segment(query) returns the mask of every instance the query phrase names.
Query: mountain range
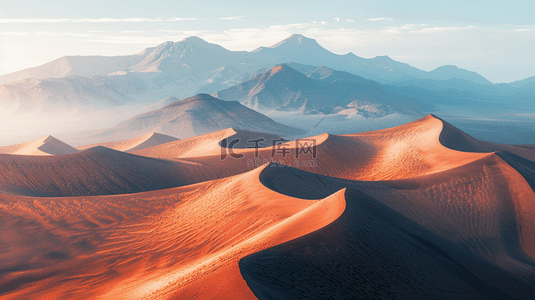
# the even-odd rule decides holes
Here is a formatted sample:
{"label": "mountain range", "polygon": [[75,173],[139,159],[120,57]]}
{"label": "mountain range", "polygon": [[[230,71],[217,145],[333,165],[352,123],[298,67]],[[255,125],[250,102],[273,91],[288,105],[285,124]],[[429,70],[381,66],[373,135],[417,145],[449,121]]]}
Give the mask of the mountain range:
{"label": "mountain range", "polygon": [[[394,114],[408,115],[413,119],[431,113],[453,116],[464,115],[468,110],[473,117],[502,119],[535,114],[535,87],[533,77],[510,84],[493,84],[478,74],[452,66],[443,66],[429,72],[423,71],[385,56],[366,59],[353,54],[337,55],[324,48],[314,40],[300,35],[293,35],[271,47],[262,47],[250,52],[229,50],[196,37],[190,37],[178,42],[166,42],[133,55],[112,57],[96,56],[71,56],[58,59],[43,65],[0,77],[0,118],[8,121],[1,126],[12,142],[18,142],[16,129],[26,127],[27,119],[42,124],[47,123],[47,132],[36,132],[32,138],[51,133],[50,128],[57,127],[65,128],[64,123],[73,123],[67,116],[75,116],[80,119],[102,115],[111,108],[124,108],[129,112],[116,120],[106,119],[106,124],[118,123],[143,111],[158,110],[171,103],[198,94],[211,94],[223,100],[238,101],[250,108],[267,114],[282,124],[292,124],[290,116],[277,118],[272,112],[289,112],[310,115],[332,114],[353,119],[372,119]],[[112,139],[126,139],[135,138],[153,131],[165,133],[147,128],[132,135],[116,136]],[[50,112],[69,111],[62,117],[51,117]],[[72,132],[99,128],[90,124],[84,129],[68,129]],[[311,118],[305,127],[315,126],[320,120]],[[167,132],[173,136],[183,138],[195,133],[191,131],[184,135]],[[203,134],[210,125],[199,123]],[[104,142],[100,139],[86,142]],[[213,131],[222,129],[214,126]]]}
{"label": "mountain range", "polygon": [[[382,83],[404,82],[414,80],[427,80],[442,81],[455,78],[481,85],[491,86],[491,83],[479,74],[452,66],[443,66],[429,72],[423,71],[385,56],[368,59],[359,57],[351,53],[344,55],[337,55],[324,48],[314,40],[300,35],[293,35],[271,47],[262,47],[250,52],[228,50],[218,45],[207,42],[197,37],[190,37],[178,42],[166,42],[133,55],[109,57],[99,56],[73,56],[63,57],[38,67],[0,76],[0,100],[2,105],[30,102],[34,105],[42,105],[53,108],[58,105],[78,104],[113,105],[136,102],[150,103],[171,96],[182,98],[199,93],[213,93],[230,87],[252,78],[262,69],[269,68],[281,63],[290,62],[326,67],[347,72]],[[24,104],[21,109],[32,109]]]}
{"label": "mountain range", "polygon": [[492,84],[487,80],[477,73],[451,66],[443,66],[429,72],[423,71],[404,63],[393,60],[387,56],[380,56],[370,59],[359,57],[351,53],[344,55],[338,55],[329,51],[320,45],[314,40],[299,34],[295,34],[269,47],[261,47],[251,52],[239,51],[230,51],[218,45],[207,42],[197,37],[190,37],[178,42],[166,42],[154,47],[148,48],[134,55],[109,57],[99,56],[69,56],[61,58],[40,66],[1,76],[0,80],[2,84],[29,78],[45,79],[72,76],[80,76],[89,77],[111,75],[123,75],[127,73],[162,73],[173,74],[179,78],[193,73],[202,74],[209,71],[213,75],[211,79],[223,82],[247,72],[255,71],[261,66],[268,67],[274,64],[284,62],[295,62],[303,64],[326,66],[332,68],[349,72],[384,83],[402,81],[413,78],[443,80],[458,78],[479,83]]}
{"label": "mountain range", "polygon": [[[215,93],[214,96],[224,100],[236,100],[249,107],[258,110],[298,111],[309,114],[325,114],[332,112],[350,115],[355,109],[362,117],[379,117],[396,112],[411,114],[426,108],[431,108],[413,98],[406,96],[400,96],[390,91],[377,82],[363,78],[359,76],[325,67],[316,67],[291,63],[277,66],[249,80],[228,89]],[[294,69],[288,65],[294,66],[303,71],[304,74]]]}

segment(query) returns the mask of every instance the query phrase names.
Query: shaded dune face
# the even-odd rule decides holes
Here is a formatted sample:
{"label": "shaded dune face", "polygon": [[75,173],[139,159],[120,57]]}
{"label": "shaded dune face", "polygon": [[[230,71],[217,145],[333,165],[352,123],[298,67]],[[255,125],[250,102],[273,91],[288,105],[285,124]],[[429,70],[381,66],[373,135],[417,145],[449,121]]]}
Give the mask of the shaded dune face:
{"label": "shaded dune face", "polygon": [[[479,142],[432,115],[414,122],[386,130],[339,136],[325,134],[316,136],[316,167],[290,167],[277,164],[249,165],[247,160],[270,158],[273,148],[233,149],[244,158],[221,158],[221,140],[230,137],[250,138],[251,133],[230,129],[142,149],[130,154],[99,147],[60,157],[27,157],[0,154],[0,191],[10,193],[0,195],[0,298],[6,299],[314,299],[374,298],[385,299],[531,299],[535,292],[535,162],[533,149]],[[291,151],[288,156],[276,155],[275,160],[291,166],[307,157],[295,157]],[[287,142],[287,148],[296,152],[297,142]]]}
{"label": "shaded dune face", "polygon": [[[340,298],[434,298],[444,299],[464,297],[487,299],[528,299],[535,291],[535,250],[533,246],[535,227],[535,193],[526,178],[534,179],[533,163],[512,154],[502,152],[444,172],[408,179],[378,182],[364,182],[345,180],[313,174],[291,168],[272,167],[264,170],[260,177],[261,182],[266,186],[284,194],[302,198],[312,199],[326,195],[343,187],[351,190],[346,193],[346,209],[342,217],[326,227],[306,236],[244,258],[240,262],[240,269],[248,285],[259,299]],[[522,175],[501,157],[513,162],[523,164]]]}
{"label": "shaded dune face", "polygon": [[29,196],[51,197],[93,195],[105,195],[131,193],[181,186],[211,179],[209,167],[196,164],[180,162],[173,162],[137,156],[113,150],[103,147],[96,147],[85,151],[69,155],[42,157],[29,157],[10,155],[0,155],[0,192],[4,193]]}
{"label": "shaded dune face", "polygon": [[[482,272],[492,272],[491,279],[514,284],[509,288],[521,288],[515,295],[519,299],[524,299],[534,292],[533,285],[528,289],[522,284],[515,285],[515,277],[475,255],[469,255],[449,242],[361,192],[349,190],[345,195],[347,204],[343,215],[333,223],[313,233],[272,248],[250,255],[241,260],[239,264],[241,273],[250,288],[258,299],[465,299],[499,299],[512,298],[508,294],[481,279]],[[466,270],[468,264],[472,269]]]}
{"label": "shaded dune face", "polygon": [[535,147],[518,146],[506,145],[482,141],[476,139],[463,132],[447,122],[435,116],[432,117],[443,122],[443,128],[440,134],[439,141],[443,146],[454,150],[466,152],[487,152],[506,151],[526,159],[533,161],[535,161]]}

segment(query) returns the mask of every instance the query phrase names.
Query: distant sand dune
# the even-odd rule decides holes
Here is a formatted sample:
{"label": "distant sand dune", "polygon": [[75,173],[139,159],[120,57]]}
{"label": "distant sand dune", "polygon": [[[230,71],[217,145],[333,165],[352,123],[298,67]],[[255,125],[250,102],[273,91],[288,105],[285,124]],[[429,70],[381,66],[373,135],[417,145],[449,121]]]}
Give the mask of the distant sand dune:
{"label": "distant sand dune", "polygon": [[[414,122],[390,129],[347,135],[333,135],[325,134],[301,140],[314,140],[316,145],[316,160],[310,155],[295,155],[304,147],[298,147],[295,142],[286,143],[285,146],[261,148],[257,152],[259,157],[255,157],[255,149],[234,149],[235,154],[244,154],[243,158],[235,159],[229,157],[221,159],[221,148],[216,144],[217,140],[231,136],[232,130],[224,131],[183,140],[163,146],[144,149],[135,153],[145,156],[171,159],[181,158],[211,166],[217,172],[223,176],[229,176],[253,169],[266,162],[275,161],[319,174],[347,179],[371,181],[410,178],[438,172],[459,166],[484,157],[493,151],[482,151],[482,153],[455,151],[441,144],[440,138],[444,122],[433,116],[429,116]],[[290,148],[290,153],[284,154],[279,152],[280,147]],[[314,160],[315,168],[305,164]],[[462,135],[461,130],[452,134]],[[530,150],[522,150],[530,156]],[[191,152],[184,149],[196,149]]]}
{"label": "distant sand dune", "polygon": [[0,154],[9,154],[20,155],[39,156],[62,155],[75,153],[79,151],[78,150],[55,138],[51,136],[47,136],[37,140],[25,143],[10,146],[0,147]]}
{"label": "distant sand dune", "polygon": [[[254,146],[253,142],[249,143],[246,141],[250,141],[263,138],[265,140],[258,146],[262,147],[271,146],[273,140],[281,139],[281,137],[275,135],[263,133],[251,132],[243,130],[229,128],[223,130],[177,141],[163,145],[160,145],[135,151],[134,154],[151,157],[168,159],[177,158],[183,158],[198,157],[220,155],[222,150],[221,141],[227,138],[227,147],[232,140],[240,141],[232,146],[241,150],[239,152],[246,151],[241,149]],[[248,150],[250,152],[255,150]]]}
{"label": "distant sand dune", "polygon": [[164,144],[178,140],[177,138],[162,134],[152,132],[141,137],[120,141],[103,143],[99,143],[77,147],[78,150],[83,150],[98,146],[103,146],[112,149],[125,152],[131,152]]}
{"label": "distant sand dune", "polygon": [[100,146],[70,155],[42,157],[36,157],[0,154],[0,192],[19,195],[48,197],[71,196],[108,195],[130,193],[181,186],[212,179],[214,176],[209,167],[196,163],[167,161],[128,154]]}

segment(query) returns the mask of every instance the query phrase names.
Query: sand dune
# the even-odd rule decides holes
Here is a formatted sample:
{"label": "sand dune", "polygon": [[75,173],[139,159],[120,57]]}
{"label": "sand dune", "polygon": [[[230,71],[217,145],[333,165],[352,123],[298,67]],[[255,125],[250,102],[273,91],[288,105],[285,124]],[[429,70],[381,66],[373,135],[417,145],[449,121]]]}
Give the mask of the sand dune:
{"label": "sand dune", "polygon": [[5,299],[29,298],[36,299],[92,297],[108,299],[163,298],[189,297],[206,298],[217,295],[230,299],[255,299],[240,275],[237,262],[244,256],[319,229],[339,217],[345,209],[344,195],[339,193],[320,201],[302,200],[282,195],[262,186],[258,179],[261,168],[238,176],[174,189],[108,197],[41,198],[3,196],[1,211],[3,216],[1,229],[6,235],[6,250],[0,258],[4,270],[12,270],[0,279],[0,291]]}
{"label": "sand dune", "polygon": [[175,162],[137,156],[106,148],[100,146],[70,155],[43,157],[36,157],[0,154],[0,192],[19,195],[49,197],[92,195],[108,195],[130,193],[180,186],[212,179],[213,174],[207,166],[186,162]]}
{"label": "sand dune", "polygon": [[162,134],[152,132],[141,137],[120,141],[103,143],[99,143],[77,147],[78,150],[83,150],[91,148],[98,146],[103,146],[112,149],[125,152],[131,152],[147,148],[153,147],[178,140],[177,138]]}
{"label": "sand dune", "polygon": [[[185,158],[209,156],[220,155],[223,147],[228,147],[231,141],[235,140],[240,142],[233,144],[233,148],[242,149],[256,146],[253,142],[246,142],[258,139],[265,139],[258,145],[261,147],[272,146],[272,141],[281,139],[281,137],[275,135],[264,133],[253,132],[237,129],[230,128],[177,141],[163,145],[156,146],[135,151],[132,152],[137,155],[159,158],[171,159],[176,158]],[[221,144],[223,139],[228,139],[224,146]]]}
{"label": "sand dune", "polygon": [[[115,299],[336,299],[340,298],[419,299],[531,299],[535,289],[535,166],[533,149],[479,142],[439,118],[431,115],[414,122],[390,129],[341,136],[325,134],[313,137],[315,153],[299,153],[301,141],[292,141],[275,147],[247,148],[243,141],[257,137],[258,133],[229,129],[126,153],[99,146],[71,155],[43,157],[0,154],[0,198],[0,267],[0,294],[3,299],[70,299],[74,298]],[[240,138],[242,143],[231,152],[222,141]]]}
{"label": "sand dune", "polygon": [[346,196],[347,205],[343,215],[333,223],[309,235],[251,255],[240,261],[240,270],[255,296],[260,299],[529,299],[535,290],[535,286],[516,275],[489,263],[485,260],[453,244],[359,191],[347,191]]}
{"label": "sand dune", "polygon": [[453,169],[416,178],[378,182],[353,181],[318,175],[291,168],[274,166],[264,170],[259,179],[263,184],[281,193],[300,198],[313,199],[327,195],[343,187],[353,190],[346,195],[347,208],[343,216],[331,225],[308,236],[253,255],[240,261],[241,272],[256,296],[262,299],[277,297],[289,299],[306,298],[349,298],[365,295],[386,299],[396,296],[406,298],[447,298],[456,295],[466,297],[488,299],[528,299],[535,291],[535,246],[535,209],[533,185],[535,174],[534,163],[509,153],[501,152]]}
{"label": "sand dune", "polygon": [[40,156],[61,155],[70,154],[78,152],[78,150],[59,140],[49,135],[34,141],[10,146],[0,147],[0,154],[28,155],[33,156]]}
{"label": "sand dune", "polygon": [[[135,153],[144,156],[163,158],[185,158],[189,161],[208,165],[223,176],[230,176],[250,170],[270,161],[282,163],[319,174],[347,179],[372,181],[410,178],[438,172],[459,166],[481,158],[492,152],[472,153],[453,150],[442,145],[439,139],[445,122],[430,115],[417,121],[390,129],[347,135],[333,135],[325,134],[287,143],[281,146],[258,149],[234,149],[234,153],[244,156],[238,159],[227,156],[222,160],[220,147],[216,146],[215,139],[229,137],[233,131],[221,131],[216,134],[199,136],[192,140],[188,139],[161,147],[149,148]],[[199,144],[202,150],[190,152],[171,145],[192,145],[202,140],[204,144]],[[306,153],[302,150],[311,150],[316,147],[316,158],[311,151]],[[302,145],[306,143],[316,145],[308,149]],[[452,136],[465,134],[457,130]],[[281,148],[288,148],[288,153],[282,153]],[[527,153],[531,150],[521,149]]]}

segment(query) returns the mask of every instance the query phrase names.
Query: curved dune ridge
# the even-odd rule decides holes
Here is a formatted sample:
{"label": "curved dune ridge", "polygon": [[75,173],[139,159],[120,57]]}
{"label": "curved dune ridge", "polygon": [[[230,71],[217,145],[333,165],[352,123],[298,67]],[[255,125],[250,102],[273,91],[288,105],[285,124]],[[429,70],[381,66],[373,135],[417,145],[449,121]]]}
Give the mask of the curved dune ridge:
{"label": "curved dune ridge", "polygon": [[[278,162],[315,173],[335,177],[365,181],[389,180],[414,177],[439,172],[462,165],[481,158],[496,150],[480,151],[485,153],[472,153],[453,150],[442,145],[440,140],[442,131],[448,123],[430,115],[419,120],[390,129],[347,135],[334,135],[324,134],[278,145],[259,149],[233,149],[233,153],[244,157],[234,158],[219,145],[222,139],[231,137],[235,131],[230,129],[209,134],[135,152],[137,154],[145,156],[171,159],[182,158],[192,162],[201,163],[211,167],[223,176],[235,175],[255,168],[267,162]],[[451,130],[447,127],[450,140],[454,140],[466,134],[456,129]],[[533,151],[517,147],[520,152],[530,153],[523,156],[529,158]],[[316,149],[315,158],[312,152],[312,148]],[[227,154],[222,160],[222,152]],[[283,153],[283,147],[289,150]],[[309,149],[306,144],[313,146]]]}
{"label": "curved dune ridge", "polygon": [[112,149],[125,152],[131,152],[143,149],[157,146],[163,144],[169,143],[178,140],[178,138],[154,132],[150,133],[140,137],[131,139],[113,142],[99,143],[77,147],[78,150],[84,150],[98,146],[103,146]]}
{"label": "curved dune ridge", "polygon": [[[0,194],[0,297],[7,299],[110,299],[338,299],[342,298],[411,299],[531,299],[535,290],[535,151],[528,148],[487,143],[474,139],[437,117],[430,115],[417,121],[390,129],[341,136],[325,134],[309,138],[315,142],[315,158],[309,153],[298,153],[301,140],[257,149],[248,148],[242,141],[259,136],[255,133],[230,129],[134,151],[136,155],[99,147],[68,155],[53,157],[0,155],[0,191],[11,194]],[[243,139],[238,148],[225,148],[233,138]]]}
{"label": "curved dune ridge", "polygon": [[483,141],[478,140],[461,131],[445,121],[444,121],[434,115],[433,117],[443,122],[443,128],[441,132],[439,140],[442,145],[450,149],[467,152],[488,152],[507,151],[514,154],[529,160],[535,161],[535,147],[523,146],[516,146],[500,144]]}
{"label": "curved dune ridge", "polygon": [[10,146],[0,147],[0,154],[26,155],[31,156],[44,156],[59,155],[72,154],[80,151],[63,142],[49,135],[34,141]]}
{"label": "curved dune ridge", "polygon": [[[275,135],[263,133],[251,132],[243,130],[230,128],[222,130],[169,143],[132,152],[133,154],[164,159],[185,158],[209,156],[220,155],[222,151],[222,147],[228,147],[232,140],[238,143],[232,143],[233,148],[242,149],[255,146],[254,142],[247,143],[247,141],[251,141],[259,139],[265,140],[259,143],[259,147],[264,147],[272,145],[272,141],[281,139],[281,137]],[[223,140],[227,141],[222,145]]]}
{"label": "curved dune ridge", "polygon": [[349,189],[345,196],[347,205],[343,215],[333,223],[309,235],[251,255],[240,261],[240,271],[258,299],[274,299],[377,298],[388,299],[401,297],[411,299],[421,298],[528,299],[535,293],[535,185],[535,163],[510,153],[501,152],[444,172],[408,179],[378,182],[353,181],[318,175],[291,168],[276,166],[265,169],[259,178],[264,185],[284,194],[307,199],[321,197],[343,187]]}
{"label": "curved dune ridge", "polygon": [[[7,247],[0,259],[3,270],[11,270],[0,279],[0,289],[3,299],[30,298],[34,299],[69,298],[161,299],[186,298],[208,298],[219,295],[231,299],[255,299],[238,272],[238,260],[247,255],[317,230],[338,218],[346,208],[342,192],[321,200],[309,201],[282,195],[264,187],[258,179],[262,168],[233,177],[172,189],[109,197],[42,198],[2,196],[2,234],[6,236]],[[26,225],[25,232],[17,230],[22,224]]]}

